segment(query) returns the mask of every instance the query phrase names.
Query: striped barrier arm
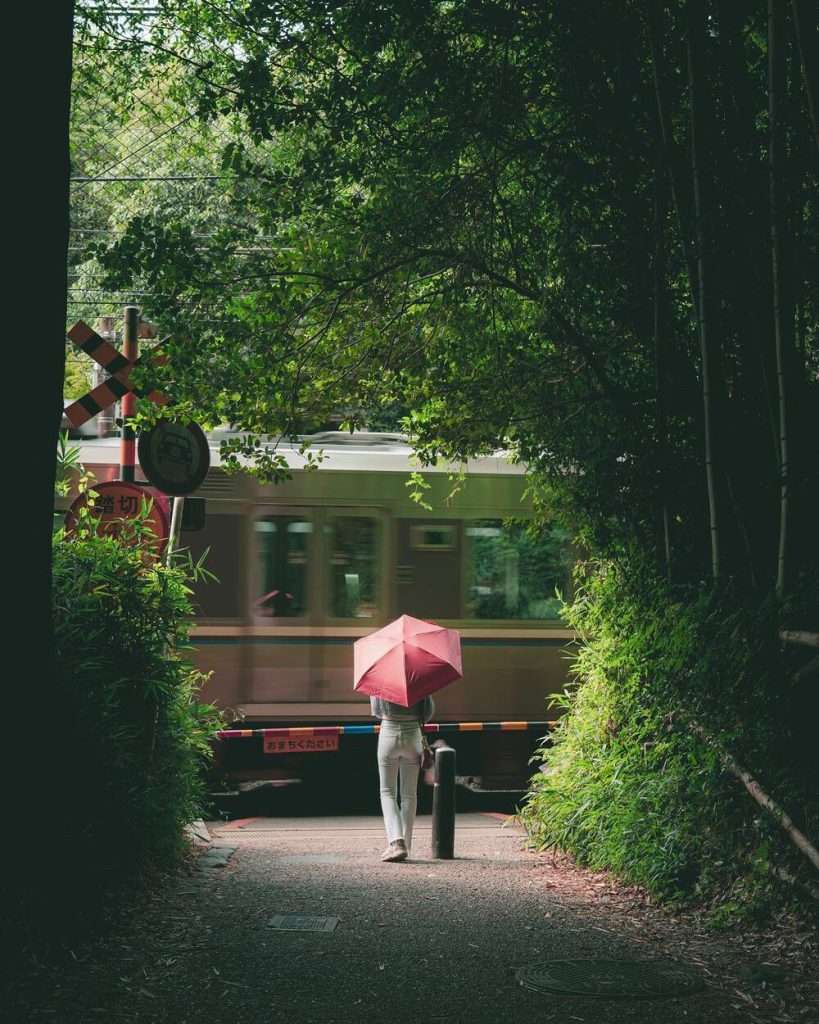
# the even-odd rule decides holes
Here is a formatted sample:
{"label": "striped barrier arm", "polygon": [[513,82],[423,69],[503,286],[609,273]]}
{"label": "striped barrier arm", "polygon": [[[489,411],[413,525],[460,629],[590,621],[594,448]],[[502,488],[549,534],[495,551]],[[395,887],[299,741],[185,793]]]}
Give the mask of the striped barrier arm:
{"label": "striped barrier arm", "polygon": [[[250,738],[254,737],[291,739],[327,736],[379,734],[380,724],[362,724],[360,725],[340,725],[305,727],[278,727],[255,729],[230,729],[217,731],[216,738],[223,740]],[[543,728],[550,729],[556,721],[545,721],[471,722],[449,723],[426,723],[423,727],[424,733],[515,731],[521,731]]]}

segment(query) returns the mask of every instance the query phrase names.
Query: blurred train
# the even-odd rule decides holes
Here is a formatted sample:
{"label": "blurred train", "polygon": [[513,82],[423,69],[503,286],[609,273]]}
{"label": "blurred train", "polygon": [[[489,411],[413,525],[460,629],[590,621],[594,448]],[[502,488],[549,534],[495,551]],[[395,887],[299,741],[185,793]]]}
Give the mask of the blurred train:
{"label": "blurred train", "polygon": [[[533,512],[525,497],[525,470],[500,456],[470,460],[465,466],[425,468],[424,508],[411,497],[410,473],[417,468],[406,440],[397,434],[332,432],[310,436],[311,446],[325,453],[320,470],[308,471],[298,445],[281,445],[293,477],[277,485],[263,485],[247,474],[228,475],[219,467],[219,442],[227,433],[210,434],[211,468],[196,496],[207,499],[204,529],[182,534],[182,543],[196,559],[207,549],[206,564],[219,580],[196,587],[198,614],[192,633],[197,665],[212,674],[202,696],[223,708],[234,729],[254,732],[218,743],[217,764],[225,786],[244,786],[263,780],[283,785],[294,780],[332,781],[374,768],[374,736],[363,732],[311,747],[266,743],[260,730],[267,727],[352,726],[370,722],[369,701],[352,690],[353,641],[405,613],[458,629],[462,639],[464,678],[436,695],[435,723],[469,723],[469,727],[445,736],[457,752],[459,781],[475,790],[521,790],[531,772],[529,758],[546,729],[548,695],[565,687],[572,632],[560,621],[558,593],[569,594],[573,556],[568,536],[556,528],[534,535],[525,527]],[[78,438],[81,462],[101,480],[117,477],[118,438]],[[517,723],[510,729],[481,727],[500,722]]]}

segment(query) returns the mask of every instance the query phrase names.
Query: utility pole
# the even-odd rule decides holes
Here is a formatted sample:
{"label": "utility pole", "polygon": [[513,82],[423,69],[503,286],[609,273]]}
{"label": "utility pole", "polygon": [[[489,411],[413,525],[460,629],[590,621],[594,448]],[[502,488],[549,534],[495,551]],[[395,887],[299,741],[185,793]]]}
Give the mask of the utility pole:
{"label": "utility pole", "polygon": [[[103,438],[111,436],[114,432],[115,420],[114,408],[105,408],[97,414],[97,436]],[[116,347],[116,339],[115,316],[103,316],[98,319],[97,333],[108,341]],[[107,380],[109,375],[102,366],[95,363],[92,369],[92,387],[96,388]]]}
{"label": "utility pole", "polygon": [[[136,447],[134,430],[130,422],[136,411],[136,396],[133,391],[128,391],[121,398],[121,415],[122,423],[120,449],[120,480],[134,482],[135,478]],[[132,364],[136,362],[138,355],[139,308],[135,306],[126,306],[124,320],[123,354]]]}

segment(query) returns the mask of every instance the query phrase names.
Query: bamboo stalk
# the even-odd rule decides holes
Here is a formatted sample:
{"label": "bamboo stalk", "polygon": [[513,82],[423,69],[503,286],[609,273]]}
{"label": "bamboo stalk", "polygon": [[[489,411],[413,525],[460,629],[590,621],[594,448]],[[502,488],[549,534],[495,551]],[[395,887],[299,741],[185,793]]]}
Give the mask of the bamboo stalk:
{"label": "bamboo stalk", "polygon": [[768,161],[770,210],[769,215],[774,335],[777,381],[779,470],[780,476],[780,513],[776,584],[776,593],[780,597],[784,596],[787,580],[787,564],[789,513],[788,416],[785,350],[786,340],[785,311],[783,307],[782,255],[784,227],[782,206],[781,165],[784,149],[780,107],[784,69],[783,31],[784,27],[784,9],[780,0],[768,0]]}
{"label": "bamboo stalk", "polygon": [[784,809],[770,796],[762,788],[754,777],[738,763],[734,757],[728,752],[696,721],[683,719],[688,729],[693,732],[707,745],[716,751],[726,768],[741,781],[754,800],[776,820],[789,836],[796,847],[808,858],[815,868],[819,871],[819,851],[797,827]]}
{"label": "bamboo stalk", "polygon": [[819,32],[817,31],[815,9],[811,21],[810,0],[792,0],[793,17],[796,37],[799,50],[809,115],[817,146],[819,149]]}
{"label": "bamboo stalk", "polygon": [[686,262],[692,302],[696,310],[698,301],[696,263],[691,240],[691,220],[690,197],[683,184],[679,157],[674,140],[667,91],[662,72],[662,63],[664,59],[663,42],[662,11],[659,5],[650,2],[647,14],[647,23],[653,74],[654,89],[661,140],[669,177],[673,205]]}
{"label": "bamboo stalk", "polygon": [[662,538],[666,577],[671,580],[671,544],[667,470],[666,466],[668,455],[668,435],[666,415],[664,340],[665,324],[664,309],[665,259],[664,215],[665,211],[663,191],[660,179],[659,163],[655,171],[654,192],[654,235],[653,282],[655,377],[656,409],[656,424],[660,466],[659,477],[661,504]]}
{"label": "bamboo stalk", "polygon": [[780,631],[779,636],[784,643],[812,647],[819,647],[819,633],[803,631]]}
{"label": "bamboo stalk", "polygon": [[704,445],[712,576],[715,581],[719,578],[721,570],[719,524],[716,485],[714,413],[713,346],[709,325],[710,293],[709,239],[706,228],[704,151],[703,131],[705,112],[705,100],[703,96],[705,16],[702,0],[687,0],[687,44],[690,127],[691,168],[693,185],[698,300],[696,304],[701,357]]}

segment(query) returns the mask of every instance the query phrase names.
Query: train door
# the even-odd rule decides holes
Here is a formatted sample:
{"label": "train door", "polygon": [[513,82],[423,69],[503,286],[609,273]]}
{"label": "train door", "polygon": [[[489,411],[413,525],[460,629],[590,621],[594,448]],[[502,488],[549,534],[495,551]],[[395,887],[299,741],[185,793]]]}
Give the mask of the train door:
{"label": "train door", "polygon": [[456,520],[402,519],[398,522],[397,567],[398,613],[405,613],[422,619],[439,620],[461,619],[463,613],[461,556],[462,540],[462,523]]}
{"label": "train door", "polygon": [[196,666],[209,675],[201,694],[204,701],[217,703],[221,708],[237,708],[245,700],[249,666],[248,649],[243,641],[247,624],[246,592],[247,588],[247,514],[245,504],[235,498],[234,482],[217,478],[215,483],[211,478],[199,493],[207,496],[208,512],[203,531],[183,533],[181,544],[195,562],[200,560],[216,579],[199,579],[193,586],[196,611],[196,627],[193,633]]}
{"label": "train door", "polygon": [[325,621],[320,644],[322,655],[321,669],[317,683],[316,714],[336,720],[369,715],[369,702],[353,692],[353,646],[355,639],[377,629],[386,622],[389,607],[388,574],[389,555],[385,512],[381,508],[325,508],[322,513],[322,592],[325,610]]}
{"label": "train door", "polygon": [[252,639],[252,664],[248,712],[257,718],[300,720],[309,709],[317,667],[314,639],[314,626],[320,611],[315,510],[299,507],[274,508],[258,508],[253,525],[254,570],[252,577],[251,611],[253,620]]}

